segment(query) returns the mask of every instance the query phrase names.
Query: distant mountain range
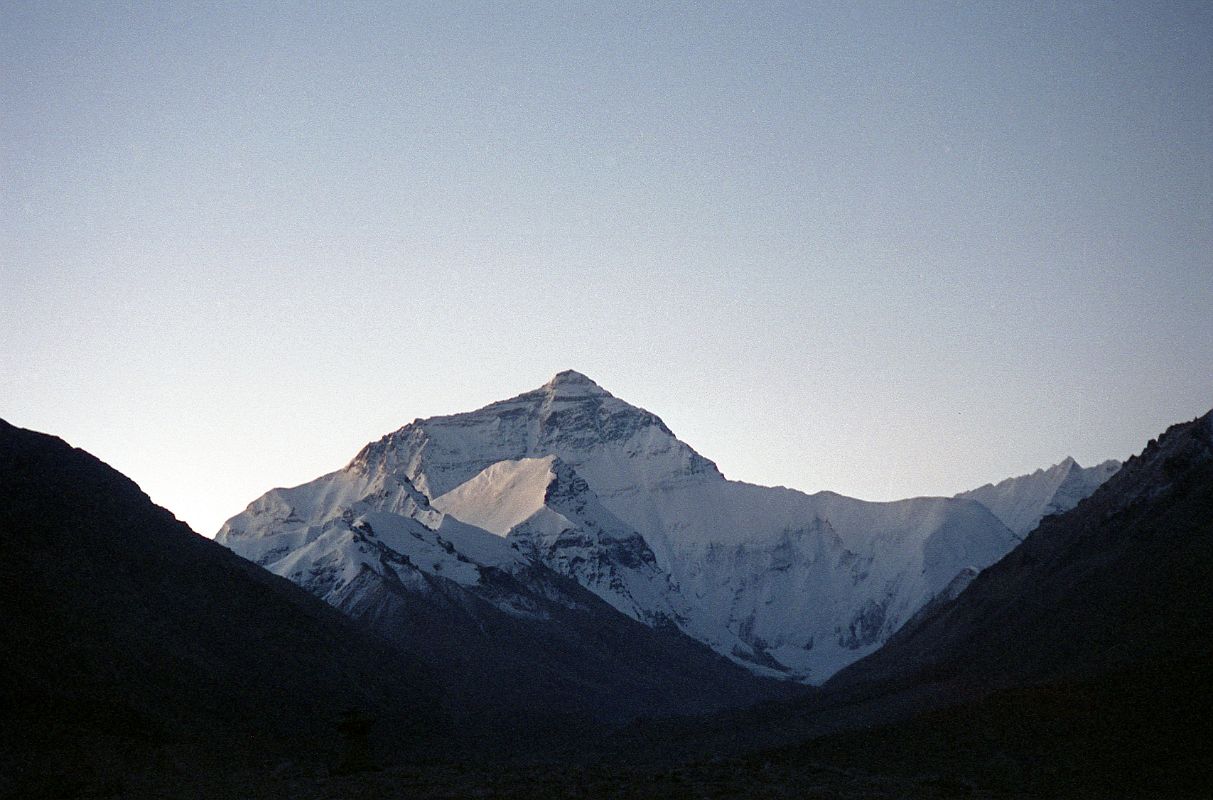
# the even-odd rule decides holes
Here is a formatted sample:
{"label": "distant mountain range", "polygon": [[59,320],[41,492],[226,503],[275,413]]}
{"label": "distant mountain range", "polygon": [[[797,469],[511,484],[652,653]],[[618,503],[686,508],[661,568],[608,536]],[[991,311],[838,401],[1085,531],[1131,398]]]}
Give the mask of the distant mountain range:
{"label": "distant mountain range", "polygon": [[[1015,547],[1042,516],[1069,509],[1115,472],[1118,461],[1085,470],[1069,459],[1047,470],[949,498],[921,498],[874,504],[826,492],[811,494],[726,480],[714,464],[678,440],[657,416],[619,400],[580,373],[567,370],[538,389],[469,413],[415,421],[364,448],[345,468],[304,485],[269,492],[223,526],[215,540],[346,610],[367,605],[358,592],[378,591],[379,583],[358,577],[365,571],[385,575],[418,605],[435,579],[448,579],[517,618],[531,603],[492,588],[486,575],[511,574],[522,588],[537,563],[573,580],[617,609],[651,626],[675,628],[761,675],[821,683],[837,670],[875,650],[931,600],[949,594]],[[551,603],[570,603],[541,588]]]}
{"label": "distant mountain range", "polygon": [[192,532],[115,470],[54,437],[0,424],[0,583],[9,599],[0,624],[0,797],[664,796],[979,797],[1201,797],[1213,780],[1207,720],[1213,716],[1213,594],[1213,412],[1171,428],[1126,463],[1083,468],[1070,461],[957,496],[879,503],[730,482],[650,414],[618,400],[578,373],[562,373],[539,389],[471,413],[416,421],[364,448],[346,467],[302,486],[271,491],[225,525],[219,539],[246,559]]}

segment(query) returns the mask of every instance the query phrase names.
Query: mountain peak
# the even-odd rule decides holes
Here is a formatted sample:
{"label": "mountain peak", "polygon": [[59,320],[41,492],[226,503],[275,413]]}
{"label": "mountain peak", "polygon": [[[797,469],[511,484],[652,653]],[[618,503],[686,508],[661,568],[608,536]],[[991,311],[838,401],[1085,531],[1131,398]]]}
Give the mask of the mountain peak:
{"label": "mountain peak", "polygon": [[543,387],[547,391],[554,394],[597,394],[604,395],[608,394],[604,389],[587,376],[574,370],[564,370],[553,376]]}
{"label": "mountain peak", "polygon": [[1017,536],[1024,536],[1036,527],[1044,516],[1063,512],[1072,508],[1091,494],[1121,466],[1119,461],[1109,460],[1094,467],[1084,468],[1073,458],[1068,456],[1052,466],[962,493],[957,496],[975,500],[987,507]]}
{"label": "mountain peak", "polygon": [[1068,473],[1075,470],[1080,471],[1083,469],[1074,458],[1070,456],[1066,456],[1063,460],[1054,465],[1052,469],[1060,473]]}

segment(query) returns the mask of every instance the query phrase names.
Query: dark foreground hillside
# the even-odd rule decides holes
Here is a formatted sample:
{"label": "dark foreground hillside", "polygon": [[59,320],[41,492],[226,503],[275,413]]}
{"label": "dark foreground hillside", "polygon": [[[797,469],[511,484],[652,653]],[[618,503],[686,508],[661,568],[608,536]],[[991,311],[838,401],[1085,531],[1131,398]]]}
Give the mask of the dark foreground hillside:
{"label": "dark foreground hillside", "polygon": [[289,758],[336,766],[343,756],[342,719],[349,710],[373,711],[380,734],[398,750],[415,748],[444,728],[437,682],[416,660],[364,632],[335,610],[196,534],[153,503],[132,482],[88,454],[53,437],[22,430],[0,421],[0,582],[5,599],[0,632],[0,795],[16,797],[106,795],[129,790],[140,774],[196,771],[202,763],[235,768]]}
{"label": "dark foreground hillside", "polygon": [[168,779],[145,785],[146,797],[167,795],[294,800],[490,797],[513,800],[533,798],[667,798],[674,800],[712,798],[877,798],[990,798],[1208,798],[1210,693],[1191,692],[1212,678],[1207,659],[1110,675],[1098,682],[1053,685],[1001,692],[974,703],[923,714],[896,725],[823,737],[790,747],[660,764],[620,757],[586,761],[583,753],[543,762],[499,763],[427,760],[358,775],[334,776],[295,766],[276,773],[257,772]]}

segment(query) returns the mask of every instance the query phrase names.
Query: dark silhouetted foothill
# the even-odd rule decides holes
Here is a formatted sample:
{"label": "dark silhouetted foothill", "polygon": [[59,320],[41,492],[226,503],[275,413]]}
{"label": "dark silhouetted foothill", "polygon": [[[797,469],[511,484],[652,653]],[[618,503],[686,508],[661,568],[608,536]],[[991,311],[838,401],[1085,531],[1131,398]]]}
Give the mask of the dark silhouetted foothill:
{"label": "dark silhouetted foothill", "polygon": [[337,727],[343,741],[343,750],[341,758],[334,773],[341,775],[346,775],[375,770],[369,738],[376,719],[366,712],[356,709],[351,709],[343,712]]}
{"label": "dark silhouetted foothill", "polygon": [[272,758],[336,760],[332,720],[349,707],[375,707],[381,731],[396,752],[406,753],[443,729],[438,683],[417,661],[287,581],[270,574],[199,535],[154,504],[129,480],[92,456],[57,439],[0,422],[0,584],[7,599],[0,626],[0,796],[28,797],[135,791],[138,775],[176,773],[179,779],[213,769],[231,770]]}

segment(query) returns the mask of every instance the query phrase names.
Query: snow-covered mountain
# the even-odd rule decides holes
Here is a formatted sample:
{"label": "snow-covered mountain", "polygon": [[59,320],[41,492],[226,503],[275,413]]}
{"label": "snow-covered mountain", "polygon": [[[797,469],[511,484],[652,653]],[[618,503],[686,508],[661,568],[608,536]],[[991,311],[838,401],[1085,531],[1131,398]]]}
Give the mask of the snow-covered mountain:
{"label": "snow-covered mountain", "polygon": [[[596,506],[583,481],[554,458],[500,463],[447,501],[456,506],[462,499],[468,515],[499,532],[471,525],[435,508],[405,475],[366,468],[358,462],[303,486],[271,491],[226,524],[215,539],[237,553],[290,580],[419,655],[441,676],[458,714],[520,721],[539,711],[620,721],[644,714],[708,711],[768,698],[771,692],[740,669],[673,628],[654,629],[637,621],[646,609],[663,607],[642,581],[666,582],[642,540]],[[476,495],[490,485],[497,491]],[[660,622],[669,613],[646,620]]]}
{"label": "snow-covered mountain", "polygon": [[[217,541],[330,599],[390,550],[401,582],[423,591],[424,576],[447,576],[471,590],[483,583],[485,570],[523,575],[532,561],[573,579],[624,613],[653,626],[672,625],[758,673],[818,682],[875,649],[931,599],[1005,555],[1020,539],[985,504],[969,498],[917,498],[889,503],[864,502],[827,492],[812,494],[726,480],[714,464],[677,439],[658,417],[612,396],[584,375],[568,370],[534,391],[470,412],[415,421],[365,447],[345,468],[303,486],[271,491],[223,526]],[[503,611],[522,613],[516,598],[497,598]]]}
{"label": "snow-covered mountain", "polygon": [[983,504],[1017,535],[1023,538],[1035,528],[1045,516],[1062,513],[1075,507],[1120,469],[1121,461],[1108,460],[1090,468],[1081,467],[1073,458],[1068,457],[1054,466],[961,493],[957,497],[973,499]]}

